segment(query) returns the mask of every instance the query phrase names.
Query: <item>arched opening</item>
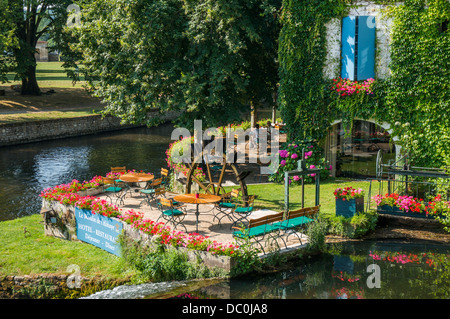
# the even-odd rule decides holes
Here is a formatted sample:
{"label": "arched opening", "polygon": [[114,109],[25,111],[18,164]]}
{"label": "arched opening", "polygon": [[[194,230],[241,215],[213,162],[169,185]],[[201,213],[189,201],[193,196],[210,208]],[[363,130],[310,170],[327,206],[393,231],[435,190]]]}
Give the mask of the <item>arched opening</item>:
{"label": "arched opening", "polygon": [[335,177],[344,177],[360,179],[372,178],[376,176],[376,161],[377,153],[380,149],[384,152],[383,157],[386,161],[395,160],[396,154],[396,148],[391,138],[388,126],[384,125],[382,126],[370,121],[362,120],[354,120],[352,129],[350,134],[346,133],[343,123],[340,121],[335,122],[329,129],[325,145],[325,150],[326,158],[332,167],[331,173]]}

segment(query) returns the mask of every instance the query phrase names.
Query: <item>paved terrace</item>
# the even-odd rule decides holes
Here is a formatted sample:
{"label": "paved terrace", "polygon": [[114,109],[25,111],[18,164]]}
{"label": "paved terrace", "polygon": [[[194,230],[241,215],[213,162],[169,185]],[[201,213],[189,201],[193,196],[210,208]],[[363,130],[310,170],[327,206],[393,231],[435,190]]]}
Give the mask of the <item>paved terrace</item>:
{"label": "paved terrace", "polygon": [[[232,243],[236,243],[235,239],[232,234],[233,229],[231,229],[232,221],[225,217],[221,221],[221,226],[214,217],[217,212],[213,204],[200,204],[199,207],[198,233],[211,239],[224,244]],[[126,194],[123,204],[118,203],[118,207],[124,211],[131,209],[144,213],[144,218],[156,221],[162,213],[155,207],[157,202],[153,200],[150,207],[144,200],[146,195],[139,193],[139,188],[132,186],[130,191]],[[188,233],[196,233],[196,205],[192,204],[185,204],[186,213],[183,223],[186,228]],[[280,241],[280,246],[285,252],[300,248],[307,243],[307,238],[302,234],[298,233],[302,238],[302,244],[296,236],[291,234],[287,243],[287,250],[284,244]],[[275,213],[272,211],[255,208],[249,218],[263,217],[266,214]],[[166,191],[165,198],[172,198],[178,194]],[[264,249],[266,253],[275,249],[268,247],[266,242]],[[96,196],[104,199],[108,199],[103,193]],[[175,230],[185,231],[181,225]],[[163,218],[159,218],[159,222],[167,222]],[[167,225],[173,229],[172,224]]]}

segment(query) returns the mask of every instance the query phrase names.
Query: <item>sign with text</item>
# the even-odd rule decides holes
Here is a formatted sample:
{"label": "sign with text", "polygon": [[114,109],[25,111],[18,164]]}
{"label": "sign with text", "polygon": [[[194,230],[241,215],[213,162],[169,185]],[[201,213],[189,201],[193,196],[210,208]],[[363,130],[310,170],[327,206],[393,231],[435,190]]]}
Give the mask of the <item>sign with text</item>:
{"label": "sign with text", "polygon": [[86,210],[75,208],[75,214],[77,226],[77,236],[79,240],[92,244],[115,255],[120,256],[120,246],[117,241],[119,235],[123,228],[123,224],[120,222],[105,216],[97,214],[92,214],[91,210]]}

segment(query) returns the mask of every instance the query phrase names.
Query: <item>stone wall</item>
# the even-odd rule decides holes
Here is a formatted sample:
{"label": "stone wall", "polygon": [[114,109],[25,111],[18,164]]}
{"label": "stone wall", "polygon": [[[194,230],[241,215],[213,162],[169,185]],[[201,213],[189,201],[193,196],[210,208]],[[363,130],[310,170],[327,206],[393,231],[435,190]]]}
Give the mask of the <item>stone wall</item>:
{"label": "stone wall", "polygon": [[[33,121],[0,125],[0,147],[5,146],[35,142],[46,140],[92,134],[100,132],[104,132],[136,127],[136,125],[124,125],[120,123],[121,119],[109,116],[103,118],[100,114],[81,117],[57,119],[51,120]],[[162,121],[171,121],[179,115],[174,112],[163,114]],[[158,110],[148,113],[148,117],[155,117],[159,115]]]}
{"label": "stone wall", "polygon": [[[41,213],[44,223],[44,231],[47,236],[51,236],[67,240],[78,241],[76,234],[75,207],[63,205],[57,202],[50,202],[43,200]],[[167,245],[165,249],[177,249],[187,254],[188,260],[193,261],[200,259],[205,266],[211,268],[215,267],[224,269],[226,272],[230,272],[234,266],[235,260],[227,256],[214,255],[205,251],[199,251],[186,249],[182,247],[177,248]],[[113,218],[123,224],[123,235],[134,240],[147,247],[154,245],[153,241],[159,239],[154,237],[134,228],[130,225],[118,219]]]}
{"label": "stone wall", "polygon": [[[374,16],[376,27],[376,52],[375,70],[377,78],[385,79],[390,76],[389,64],[391,59],[390,52],[390,35],[392,24],[392,20],[385,15],[384,10],[387,6],[374,3],[370,1],[361,1],[354,4],[350,10],[348,16]],[[342,19],[333,19],[326,25],[327,33],[327,58],[324,64],[324,77],[330,79],[337,78],[340,74],[341,46],[341,35]]]}

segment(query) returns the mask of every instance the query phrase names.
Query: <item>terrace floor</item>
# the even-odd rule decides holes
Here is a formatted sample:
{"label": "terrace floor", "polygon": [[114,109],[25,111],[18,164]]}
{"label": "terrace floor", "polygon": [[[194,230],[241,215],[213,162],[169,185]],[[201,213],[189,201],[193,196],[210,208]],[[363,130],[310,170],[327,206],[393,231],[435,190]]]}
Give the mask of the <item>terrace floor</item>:
{"label": "terrace floor", "polygon": [[[223,218],[220,225],[214,217],[217,211],[212,204],[201,204],[199,207],[198,233],[222,244],[235,244],[236,241],[232,234],[234,229],[231,229],[232,221],[227,218]],[[145,198],[139,191],[138,187],[132,187],[130,192],[125,196],[123,204],[119,203],[118,207],[124,212],[131,209],[144,213],[144,217],[153,221],[166,222],[163,218],[158,219],[162,213],[156,207],[156,201],[151,202],[153,207],[150,206],[146,203],[141,203]],[[282,253],[303,247],[307,243],[307,239],[304,234],[296,233],[301,239],[301,243],[298,237],[291,233],[288,238],[284,233],[283,239],[287,238],[286,245],[279,239],[278,240]],[[196,205],[192,204],[184,204],[187,212],[183,221],[188,233],[197,233],[196,218]],[[265,214],[269,214],[274,211],[255,209],[252,213],[249,218],[260,217]],[[264,245],[264,251],[267,253],[277,248],[273,243],[266,242]],[[172,198],[178,194],[167,192],[165,195],[166,198]],[[180,226],[175,229],[185,232],[184,228]],[[96,196],[107,199],[103,193]],[[172,228],[170,224],[168,226]]]}

